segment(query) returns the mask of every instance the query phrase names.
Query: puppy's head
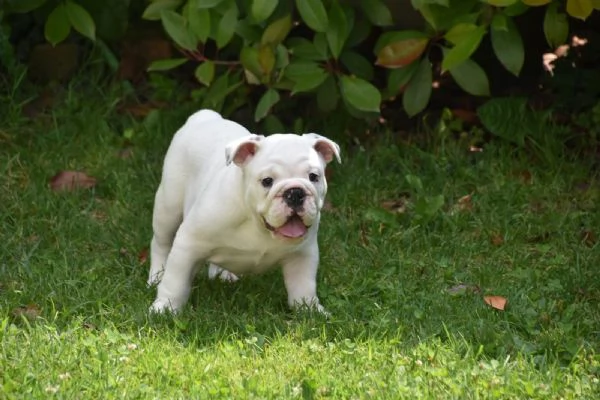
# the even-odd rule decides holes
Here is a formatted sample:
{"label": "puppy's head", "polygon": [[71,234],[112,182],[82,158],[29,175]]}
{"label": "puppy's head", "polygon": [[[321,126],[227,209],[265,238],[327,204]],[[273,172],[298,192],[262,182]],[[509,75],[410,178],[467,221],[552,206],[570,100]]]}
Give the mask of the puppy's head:
{"label": "puppy's head", "polygon": [[324,172],[326,165],[335,158],[340,162],[340,150],[338,145],[327,138],[312,133],[303,135],[287,134],[277,134],[266,137],[254,135],[247,136],[231,143],[226,148],[226,164],[234,164],[243,170],[245,199],[247,204],[255,213],[260,222],[274,237],[289,241],[299,241],[306,237],[311,228],[317,229],[321,210],[327,190],[327,185]]}

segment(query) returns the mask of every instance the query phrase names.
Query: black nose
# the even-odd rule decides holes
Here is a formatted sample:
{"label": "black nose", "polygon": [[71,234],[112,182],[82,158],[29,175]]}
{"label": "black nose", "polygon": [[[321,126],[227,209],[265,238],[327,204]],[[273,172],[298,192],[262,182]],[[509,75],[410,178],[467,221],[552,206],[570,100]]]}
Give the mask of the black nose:
{"label": "black nose", "polygon": [[283,198],[288,206],[294,209],[302,206],[305,198],[306,198],[306,193],[303,189],[299,188],[291,188],[286,190],[283,194]]}

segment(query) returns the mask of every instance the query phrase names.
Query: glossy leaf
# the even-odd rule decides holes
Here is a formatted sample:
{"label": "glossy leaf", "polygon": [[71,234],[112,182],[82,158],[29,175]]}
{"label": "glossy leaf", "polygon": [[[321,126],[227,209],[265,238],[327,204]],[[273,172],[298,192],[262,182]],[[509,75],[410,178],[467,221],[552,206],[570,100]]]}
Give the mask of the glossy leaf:
{"label": "glossy leaf", "polygon": [[310,91],[318,87],[324,82],[328,75],[325,70],[316,63],[306,62],[294,62],[296,63],[291,63],[285,68],[284,76],[289,79],[294,83],[292,94],[300,92],[305,92]]}
{"label": "glossy leaf", "polygon": [[161,20],[161,12],[164,10],[175,10],[182,2],[182,0],[158,0],[150,3],[146,8],[142,14],[142,18],[148,20]]}
{"label": "glossy leaf", "polygon": [[525,137],[531,134],[531,129],[539,129],[540,124],[537,122],[532,122],[531,118],[535,118],[528,106],[528,102],[526,98],[509,96],[511,97],[505,97],[491,98],[477,109],[477,115],[483,126],[492,134],[509,141],[521,147],[525,145]]}
{"label": "glossy leaf", "polygon": [[263,72],[261,64],[259,60],[259,53],[257,48],[253,47],[245,47],[241,49],[240,57],[240,61],[245,69],[251,72],[255,77],[259,78],[263,76]]}
{"label": "glossy leaf", "polygon": [[507,29],[505,30],[491,29],[491,36],[492,46],[496,55],[504,67],[509,71],[516,76],[518,76],[524,63],[525,53],[522,38],[512,18],[507,18],[506,25]]}
{"label": "glossy leaf", "polygon": [[200,64],[196,69],[194,75],[198,81],[202,84],[206,86],[210,86],[214,78],[215,74],[215,65],[213,61],[207,60]]}
{"label": "glossy leaf", "polygon": [[326,32],[325,32],[330,51],[334,59],[338,59],[341,53],[349,33],[348,26],[348,21],[346,20],[346,16],[342,8],[337,2],[333,2],[329,12],[329,23]]}
{"label": "glossy leaf", "polygon": [[230,42],[234,35],[238,16],[238,11],[237,6],[231,6],[225,13],[222,17],[218,24],[218,26],[215,40],[218,48],[220,49],[226,46]]}
{"label": "glossy leaf", "polygon": [[46,40],[54,46],[66,39],[70,32],[71,26],[64,3],[61,3],[50,13],[46,21],[44,31]]}
{"label": "glossy leaf", "polygon": [[364,1],[364,0],[360,2],[360,4],[362,9],[369,20],[373,25],[380,26],[389,26],[393,25],[393,21],[391,12],[383,1],[379,0],[370,0]]}
{"label": "glossy leaf", "polygon": [[566,14],[558,11],[558,3],[552,3],[547,7],[544,20],[543,27],[546,40],[550,47],[555,48],[565,43],[568,37],[569,25]]}
{"label": "glossy leaf", "polygon": [[261,68],[262,74],[265,77],[269,77],[271,74],[275,65],[276,60],[274,52],[272,46],[266,45],[262,45],[258,50],[258,61]]}
{"label": "glossy leaf", "polygon": [[505,14],[501,13],[496,13],[493,18],[490,25],[491,29],[498,30],[502,30],[507,31],[508,29],[508,24],[507,22],[508,18]]}
{"label": "glossy leaf", "polygon": [[263,95],[256,106],[254,118],[256,123],[267,116],[271,109],[276,103],[280,101],[280,96],[277,90],[270,88]]}
{"label": "glossy leaf", "polygon": [[77,31],[84,36],[94,41],[96,37],[96,27],[94,22],[89,12],[80,5],[69,0],[64,3],[65,7],[71,26]]}
{"label": "glossy leaf", "polygon": [[286,42],[291,52],[294,57],[300,60],[311,61],[322,61],[326,60],[326,56],[323,56],[317,49],[313,42],[307,39],[303,38],[292,38]]}
{"label": "glossy leaf", "polygon": [[262,34],[261,41],[262,44],[268,44],[277,45],[282,42],[287,36],[291,30],[292,24],[291,16],[289,14],[276,20],[269,24]]}
{"label": "glossy leaf", "polygon": [[485,33],[485,27],[481,26],[476,29],[462,36],[462,39],[450,50],[446,53],[442,62],[442,69],[446,71],[460,64],[470,57],[478,47]]}
{"label": "glossy leaf", "polygon": [[[250,18],[245,18],[237,21],[235,29],[235,34],[241,38],[247,43],[255,43],[260,42],[264,32],[264,29],[259,25],[253,23]],[[220,16],[214,14],[213,18],[216,20],[220,20]]]}
{"label": "glossy leaf", "polygon": [[590,16],[594,8],[592,0],[567,0],[566,10],[569,15],[573,17],[578,19],[585,20]]}
{"label": "glossy leaf", "polygon": [[195,7],[203,9],[206,9],[213,8],[220,4],[224,0],[192,0],[194,3]]}
{"label": "glossy leaf", "polygon": [[188,60],[185,58],[178,58],[176,59],[166,59],[153,61],[147,69],[148,72],[157,71],[165,71],[173,69],[183,64]]}
{"label": "glossy leaf", "polygon": [[474,31],[477,31],[478,26],[472,23],[459,23],[451,28],[444,36],[447,41],[455,45],[456,45],[463,41],[468,39],[468,36],[473,34]]}
{"label": "glossy leaf", "polygon": [[451,0],[411,0],[412,7],[418,10],[419,9],[425,5],[430,4],[436,4],[441,5],[447,7],[449,7],[449,1]]}
{"label": "glossy leaf", "polygon": [[435,31],[440,32],[448,31],[452,27],[459,23],[468,21],[473,23],[477,21],[478,12],[474,14],[475,8],[479,8],[477,5],[478,1],[472,0],[454,0],[443,5],[441,4],[432,4],[432,2],[422,5],[419,9],[422,16]]}
{"label": "glossy leaf", "polygon": [[47,0],[14,0],[5,5],[10,12],[17,13],[26,13],[35,10],[39,8],[44,4],[45,4]]}
{"label": "glossy leaf", "polygon": [[491,5],[498,7],[504,7],[509,6],[516,3],[516,2],[520,0],[485,0],[485,2]]}
{"label": "glossy leaf", "polygon": [[503,13],[507,16],[512,17],[521,15],[526,12],[529,8],[529,6],[520,1],[516,3],[503,9]]}
{"label": "glossy leaf", "polygon": [[428,36],[424,33],[419,31],[411,30],[404,30],[402,31],[390,31],[382,34],[378,39],[374,47],[374,54],[378,55],[381,50],[385,47],[393,43],[400,42],[410,39],[428,39]]}
{"label": "glossy leaf", "polygon": [[210,14],[209,10],[196,8],[194,7],[188,6],[186,10],[186,15],[190,30],[196,37],[200,42],[205,43],[210,35],[211,29],[211,21]]}
{"label": "glossy leaf", "polygon": [[275,64],[275,68],[280,69],[282,69],[288,66],[290,62],[290,55],[288,49],[284,46],[280,44],[280,45],[276,46],[275,49],[275,57],[276,61]]}
{"label": "glossy leaf", "polygon": [[411,38],[392,43],[382,48],[377,55],[376,65],[380,65],[389,68],[396,68],[403,67],[410,64],[421,57],[429,42],[429,38]]}
{"label": "glossy leaf", "polygon": [[274,0],[252,0],[251,13],[252,16],[257,23],[259,23],[267,19],[273,12],[278,5],[278,1]]}
{"label": "glossy leaf", "polygon": [[222,74],[217,78],[209,88],[205,97],[205,101],[202,106],[204,108],[211,108],[217,111],[221,109],[223,102],[227,96],[239,88],[243,83],[240,76],[236,75]]}
{"label": "glossy leaf", "polygon": [[323,4],[322,0],[296,0],[296,7],[303,21],[313,30],[317,32],[326,32],[328,25],[328,18],[326,10]]}
{"label": "glossy leaf", "polygon": [[425,57],[419,64],[412,78],[407,85],[403,97],[403,107],[405,111],[411,118],[425,109],[430,99],[432,91],[432,69],[430,61]]}
{"label": "glossy leaf", "polygon": [[316,94],[317,100],[317,104],[320,110],[324,112],[330,112],[336,109],[340,96],[338,87],[334,76],[330,74],[325,81],[318,89]]}
{"label": "glossy leaf", "polygon": [[456,66],[449,71],[457,84],[465,91],[470,94],[477,96],[490,96],[489,80],[485,72],[477,63],[470,59],[468,59]]}
{"label": "glossy leaf", "polygon": [[197,41],[195,37],[188,29],[184,19],[181,15],[171,10],[163,10],[161,13],[161,19],[164,29],[177,45],[188,50],[195,50],[197,46]]}
{"label": "glossy leaf", "polygon": [[[370,35],[372,28],[372,24],[365,18],[353,18],[347,17],[347,19],[352,20],[352,26],[347,41],[347,46],[352,47],[364,42]],[[345,10],[350,10],[352,9],[345,8]]]}
{"label": "glossy leaf", "polygon": [[350,50],[346,50],[341,54],[340,59],[343,66],[352,74],[364,79],[368,81],[372,80],[374,76],[374,69],[372,63],[362,55],[356,51]]}
{"label": "glossy leaf", "polygon": [[408,83],[411,79],[421,62],[415,62],[405,67],[391,70],[388,76],[387,89],[389,96],[394,96],[400,92]]}
{"label": "glossy leaf", "polygon": [[529,6],[542,6],[547,4],[551,2],[553,0],[522,0],[523,3]]}
{"label": "glossy leaf", "polygon": [[328,45],[327,38],[325,33],[319,32],[314,35],[313,43],[316,50],[321,56],[324,60],[328,59],[329,57]]}
{"label": "glossy leaf", "polygon": [[266,134],[280,133],[286,131],[286,129],[282,122],[276,116],[272,114],[268,114],[264,119],[263,124],[262,122],[263,129]]}
{"label": "glossy leaf", "polygon": [[340,79],[341,94],[345,101],[357,110],[367,112],[380,112],[381,95],[378,89],[370,83],[358,77],[342,76]]}

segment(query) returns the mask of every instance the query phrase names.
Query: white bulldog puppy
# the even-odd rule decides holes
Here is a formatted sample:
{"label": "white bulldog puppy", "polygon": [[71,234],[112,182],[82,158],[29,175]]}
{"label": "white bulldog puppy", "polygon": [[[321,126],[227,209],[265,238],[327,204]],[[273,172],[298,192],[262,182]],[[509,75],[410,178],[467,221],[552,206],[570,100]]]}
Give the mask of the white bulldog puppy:
{"label": "white bulldog puppy", "polygon": [[288,304],[292,307],[305,305],[323,311],[316,292],[316,277],[319,260],[317,237],[321,209],[324,203],[327,187],[324,170],[327,164],[335,158],[340,162],[339,146],[327,138],[311,133],[302,135],[288,134],[276,134],[266,137],[252,134],[242,126],[210,110],[201,110],[190,117],[182,128],[174,136],[165,158],[161,183],[156,193],[153,215],[153,236],[151,244],[151,264],[148,285],[158,284],[156,299],[150,308],[152,312],[179,311],[187,302],[197,267],[209,263],[209,276],[234,281],[237,274],[256,273],[281,264],[288,296]]}

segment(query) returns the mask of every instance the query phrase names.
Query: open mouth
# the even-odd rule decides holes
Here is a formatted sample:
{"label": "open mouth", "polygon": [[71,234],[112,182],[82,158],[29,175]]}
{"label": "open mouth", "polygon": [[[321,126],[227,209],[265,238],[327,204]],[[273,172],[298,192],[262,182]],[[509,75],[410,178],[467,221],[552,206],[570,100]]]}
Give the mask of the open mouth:
{"label": "open mouth", "polygon": [[303,237],[307,232],[309,227],[306,226],[298,215],[293,215],[281,226],[277,228],[274,227],[269,224],[263,219],[265,225],[267,229],[281,236],[286,238],[290,238],[294,239]]}

